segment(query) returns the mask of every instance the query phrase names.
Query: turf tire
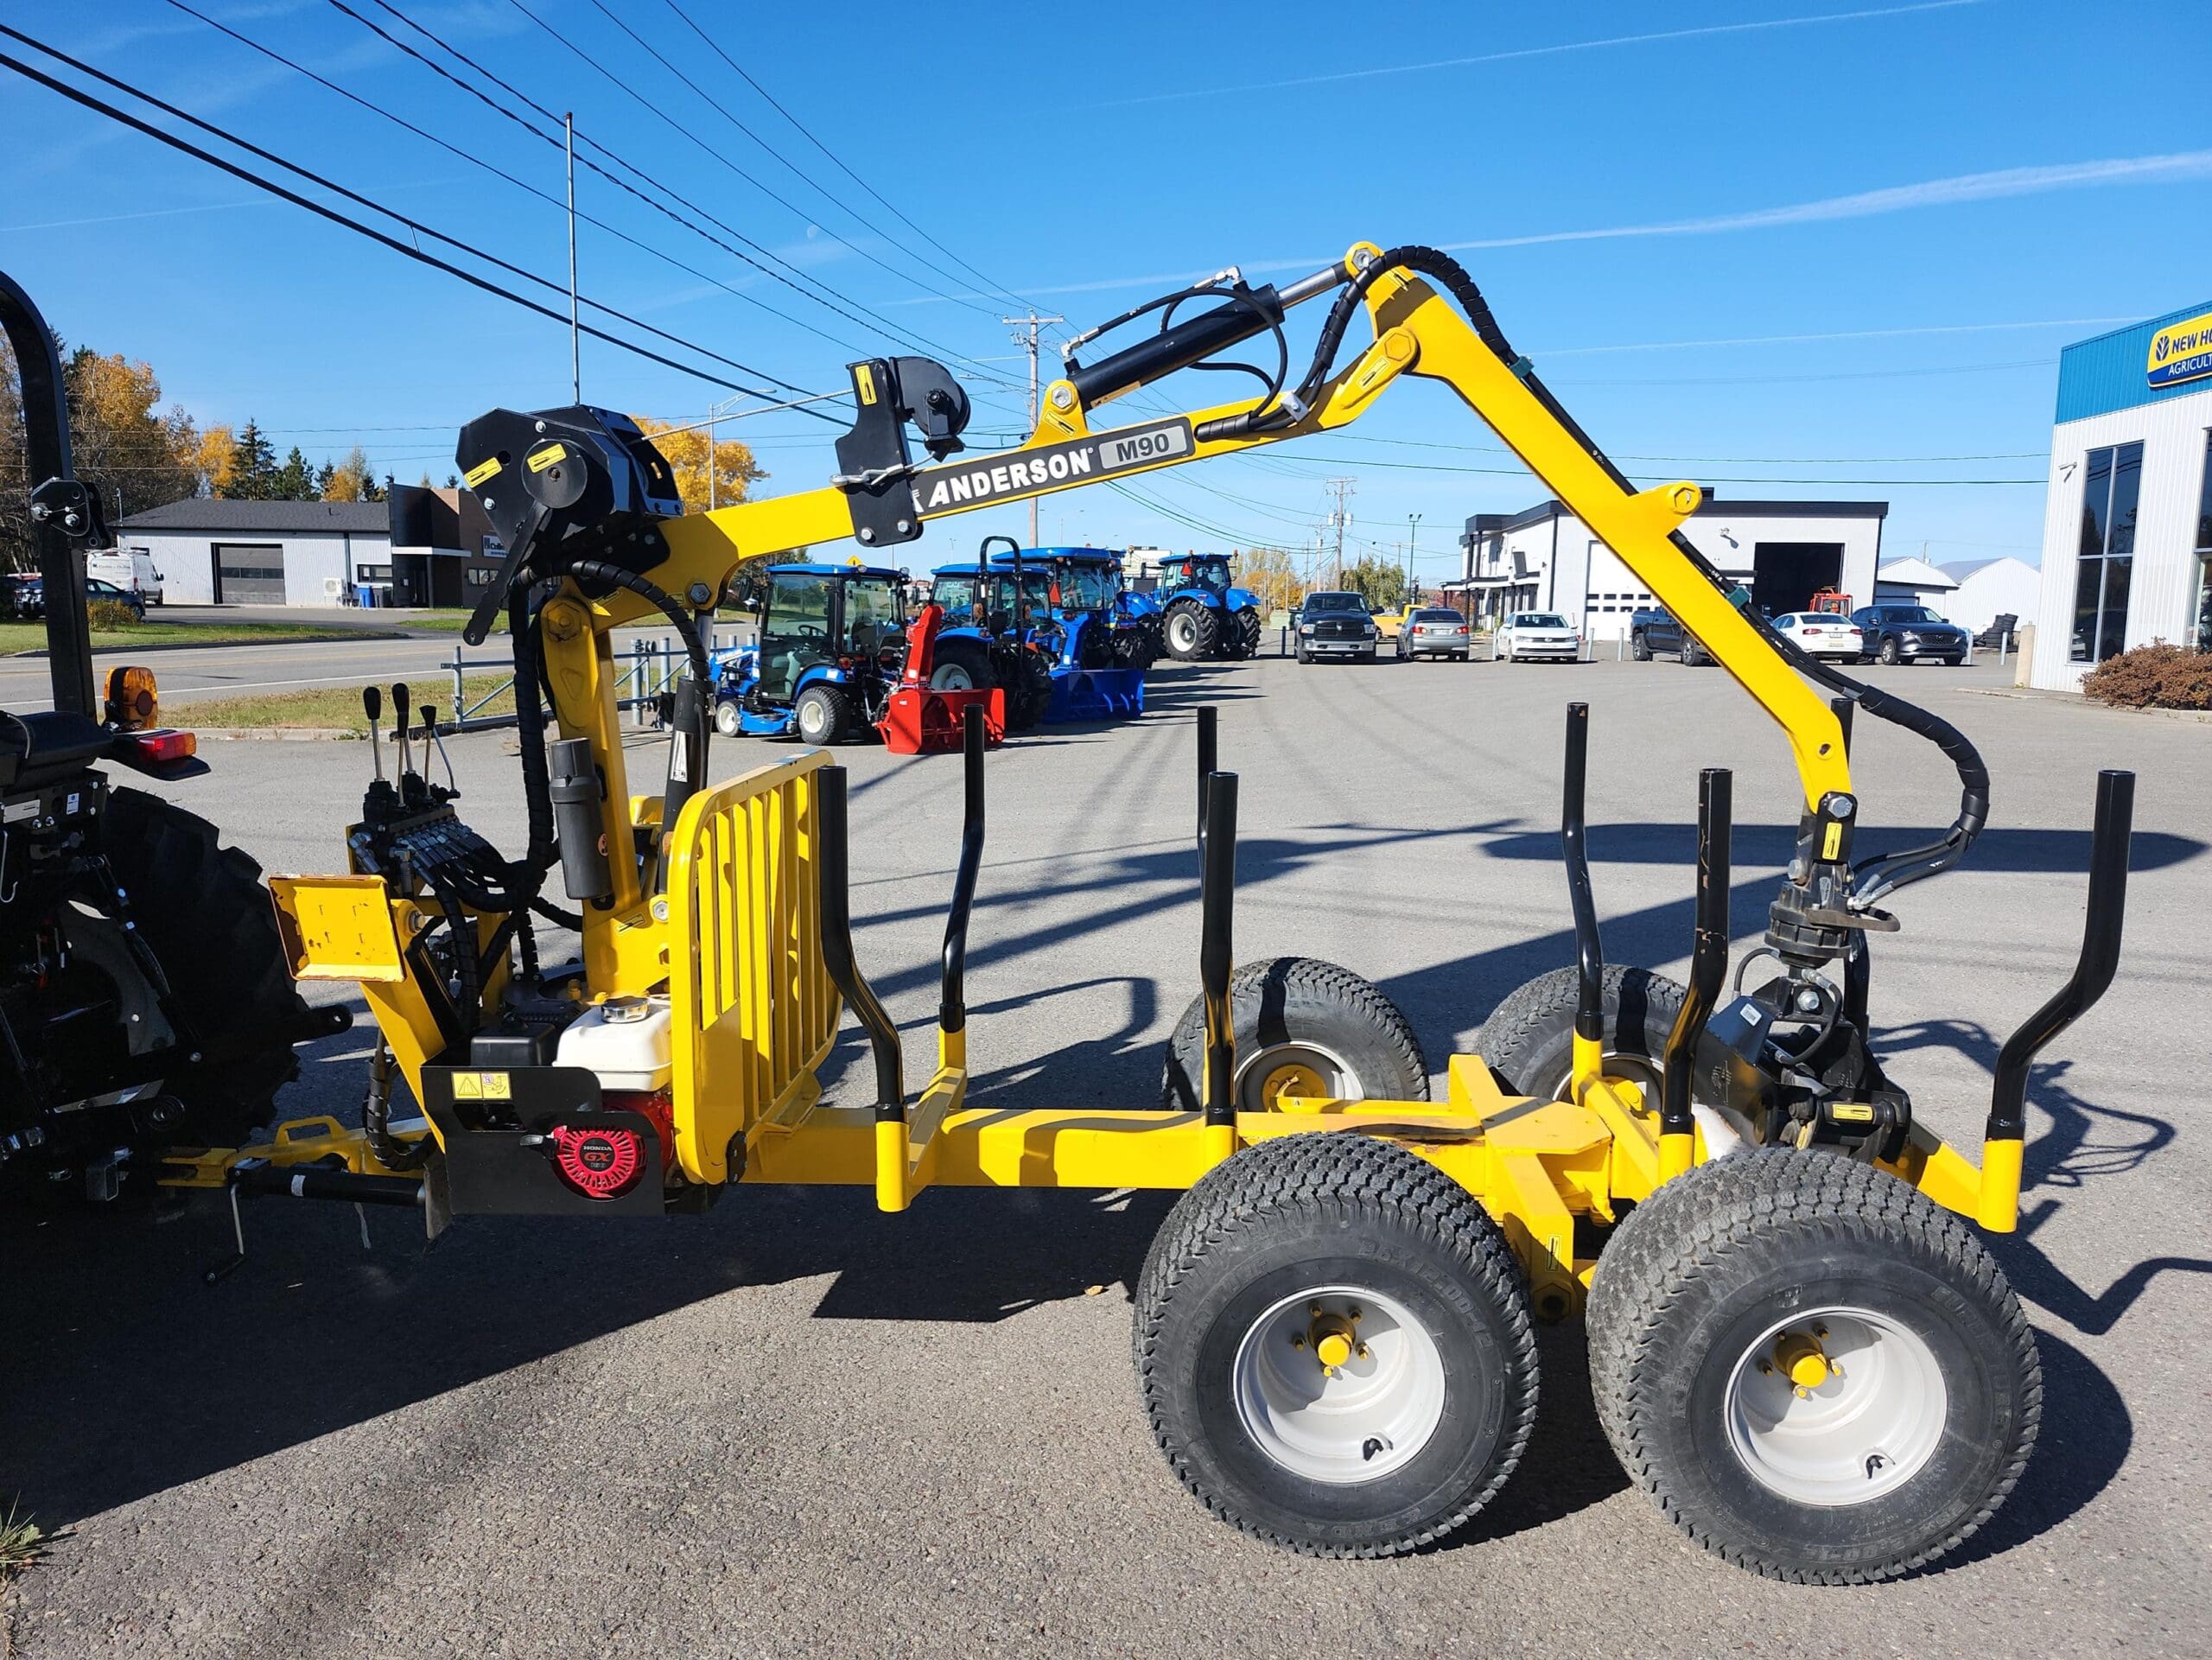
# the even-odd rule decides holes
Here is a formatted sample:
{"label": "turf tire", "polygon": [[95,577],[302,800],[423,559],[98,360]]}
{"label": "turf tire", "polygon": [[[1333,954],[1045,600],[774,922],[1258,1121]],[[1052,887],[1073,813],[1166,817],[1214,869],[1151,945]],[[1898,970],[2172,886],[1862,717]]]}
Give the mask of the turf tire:
{"label": "turf tire", "polygon": [[[1254,1144],[1207,1173],[1175,1205],[1154,1241],[1135,1293],[1135,1356],[1141,1396],[1155,1438],[1179,1479],[1213,1514],[1249,1535],[1306,1556],[1376,1557],[1404,1553],[1442,1536],[1480,1511],[1501,1488],[1523,1452],[1535,1414],[1539,1372],[1524,1280],[1498,1228],[1462,1187],[1405,1148],[1363,1135],[1294,1135]],[[1302,1478],[1273,1460],[1246,1428],[1232,1384],[1243,1334],[1271,1305],[1306,1288],[1347,1285],[1394,1299],[1414,1314],[1434,1340],[1443,1377],[1442,1415],[1430,1436],[1402,1466],[1371,1481],[1325,1482]]]}
{"label": "turf tire", "polygon": [[[1580,987],[1578,970],[1571,966],[1538,976],[1515,990],[1496,1007],[1484,1024],[1475,1046],[1498,1081],[1510,1093],[1562,1100],[1571,1071],[1573,1025]],[[1656,1088],[1666,1041],[1687,993],[1679,983],[1640,968],[1612,964],[1605,968],[1602,982],[1607,1072]]]}
{"label": "turf tire", "polygon": [[794,703],[793,729],[801,741],[812,745],[830,746],[843,741],[853,726],[853,708],[850,697],[839,687],[818,683],[803,689]]}
{"label": "turf tire", "polygon": [[[1416,1034],[1402,1013],[1377,987],[1352,971],[1318,959],[1288,957],[1248,963],[1230,978],[1231,1017],[1240,1082],[1249,1078],[1256,1091],[1270,1052],[1309,1044],[1338,1058],[1357,1080],[1357,1098],[1427,1101],[1430,1098],[1427,1070]],[[1185,1009],[1171,1038],[1163,1078],[1162,1107],[1167,1110],[1196,1111],[1201,1107],[1205,1038],[1203,994]]]}
{"label": "turf tire", "polygon": [[[2001,1271],[1968,1226],[1895,1177],[1832,1152],[1750,1148],[1669,1181],[1622,1222],[1599,1261],[1587,1309],[1591,1380],[1599,1419],[1625,1471],[1675,1524],[1706,1549],[1767,1578],[1825,1586],[1892,1579],[1935,1561],[1977,1531],[2002,1504],[2027,1463],[2041,1419],[2042,1383],[2034,1337]],[[1859,1504],[1815,1504],[1790,1499],[1753,1476],[1725,1428],[1726,1387],[1740,1356],[1776,1319],[1832,1305],[1867,1308],[1911,1330],[1936,1358],[1947,1391],[1941,1438],[1919,1470],[1889,1492]]]}

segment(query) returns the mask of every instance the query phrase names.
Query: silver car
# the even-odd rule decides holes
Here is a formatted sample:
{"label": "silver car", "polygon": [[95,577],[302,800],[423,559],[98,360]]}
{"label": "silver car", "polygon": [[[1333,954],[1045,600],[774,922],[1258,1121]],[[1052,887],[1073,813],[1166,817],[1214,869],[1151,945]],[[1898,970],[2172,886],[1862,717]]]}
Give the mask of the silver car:
{"label": "silver car", "polygon": [[1415,610],[1407,619],[1395,639],[1395,657],[1401,660],[1427,657],[1451,658],[1462,662],[1470,660],[1471,633],[1465,619],[1457,611],[1440,607]]}
{"label": "silver car", "polygon": [[1582,641],[1579,632],[1559,614],[1549,612],[1521,612],[1510,614],[1497,633],[1493,646],[1494,661],[1536,660],[1575,661],[1580,659]]}

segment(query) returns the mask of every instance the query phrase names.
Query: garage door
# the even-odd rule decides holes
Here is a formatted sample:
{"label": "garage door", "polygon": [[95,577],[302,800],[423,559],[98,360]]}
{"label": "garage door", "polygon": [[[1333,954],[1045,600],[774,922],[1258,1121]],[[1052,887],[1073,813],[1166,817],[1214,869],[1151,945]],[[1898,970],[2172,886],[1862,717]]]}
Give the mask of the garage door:
{"label": "garage door", "polygon": [[217,576],[215,600],[220,604],[283,604],[286,599],[283,548],[281,544],[217,544],[214,550]]}
{"label": "garage door", "polygon": [[1751,586],[1751,600],[1770,615],[1780,615],[1808,608],[1815,592],[1840,585],[1844,547],[1839,544],[1775,543],[1761,542],[1755,544],[1754,577]]}

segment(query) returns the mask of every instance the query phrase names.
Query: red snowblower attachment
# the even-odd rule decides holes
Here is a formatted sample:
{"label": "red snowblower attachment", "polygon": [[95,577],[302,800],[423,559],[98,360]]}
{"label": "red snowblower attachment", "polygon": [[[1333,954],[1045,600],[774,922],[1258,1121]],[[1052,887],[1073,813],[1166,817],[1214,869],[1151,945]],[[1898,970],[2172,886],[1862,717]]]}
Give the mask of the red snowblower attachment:
{"label": "red snowblower attachment", "polygon": [[910,628],[906,663],[899,687],[892,693],[878,729],[889,752],[906,755],[961,751],[964,711],[972,705],[983,709],[986,745],[995,747],[1003,743],[1006,732],[1006,697],[1002,689],[941,689],[931,687],[937,638],[944,624],[944,608],[934,602],[923,607]]}

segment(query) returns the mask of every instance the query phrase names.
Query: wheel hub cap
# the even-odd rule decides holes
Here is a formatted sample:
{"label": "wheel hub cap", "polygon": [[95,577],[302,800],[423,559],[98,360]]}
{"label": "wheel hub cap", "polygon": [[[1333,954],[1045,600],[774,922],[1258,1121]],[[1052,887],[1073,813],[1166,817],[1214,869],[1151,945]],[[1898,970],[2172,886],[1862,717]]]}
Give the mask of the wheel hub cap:
{"label": "wheel hub cap", "polygon": [[1426,1446],[1441,1421],[1445,1402],[1444,1368],[1436,1342],[1419,1320],[1395,1300],[1365,1288],[1338,1285],[1319,1288],[1278,1301],[1249,1327],[1232,1364],[1231,1387],[1238,1420],[1262,1454],[1287,1471],[1313,1481],[1341,1485],[1376,1479],[1403,1466]]}
{"label": "wheel hub cap", "polygon": [[1910,1480],[1923,1468],[1941,1444],[1948,1416],[1948,1395],[1940,1365],[1925,1340],[1898,1320],[1869,1308],[1833,1307],[1807,1311],[1773,1325],[1744,1352],[1731,1374],[1724,1410],[1728,1444],[1751,1475],[1769,1490],[1796,1503],[1820,1506],[1853,1505],[1879,1498]]}

